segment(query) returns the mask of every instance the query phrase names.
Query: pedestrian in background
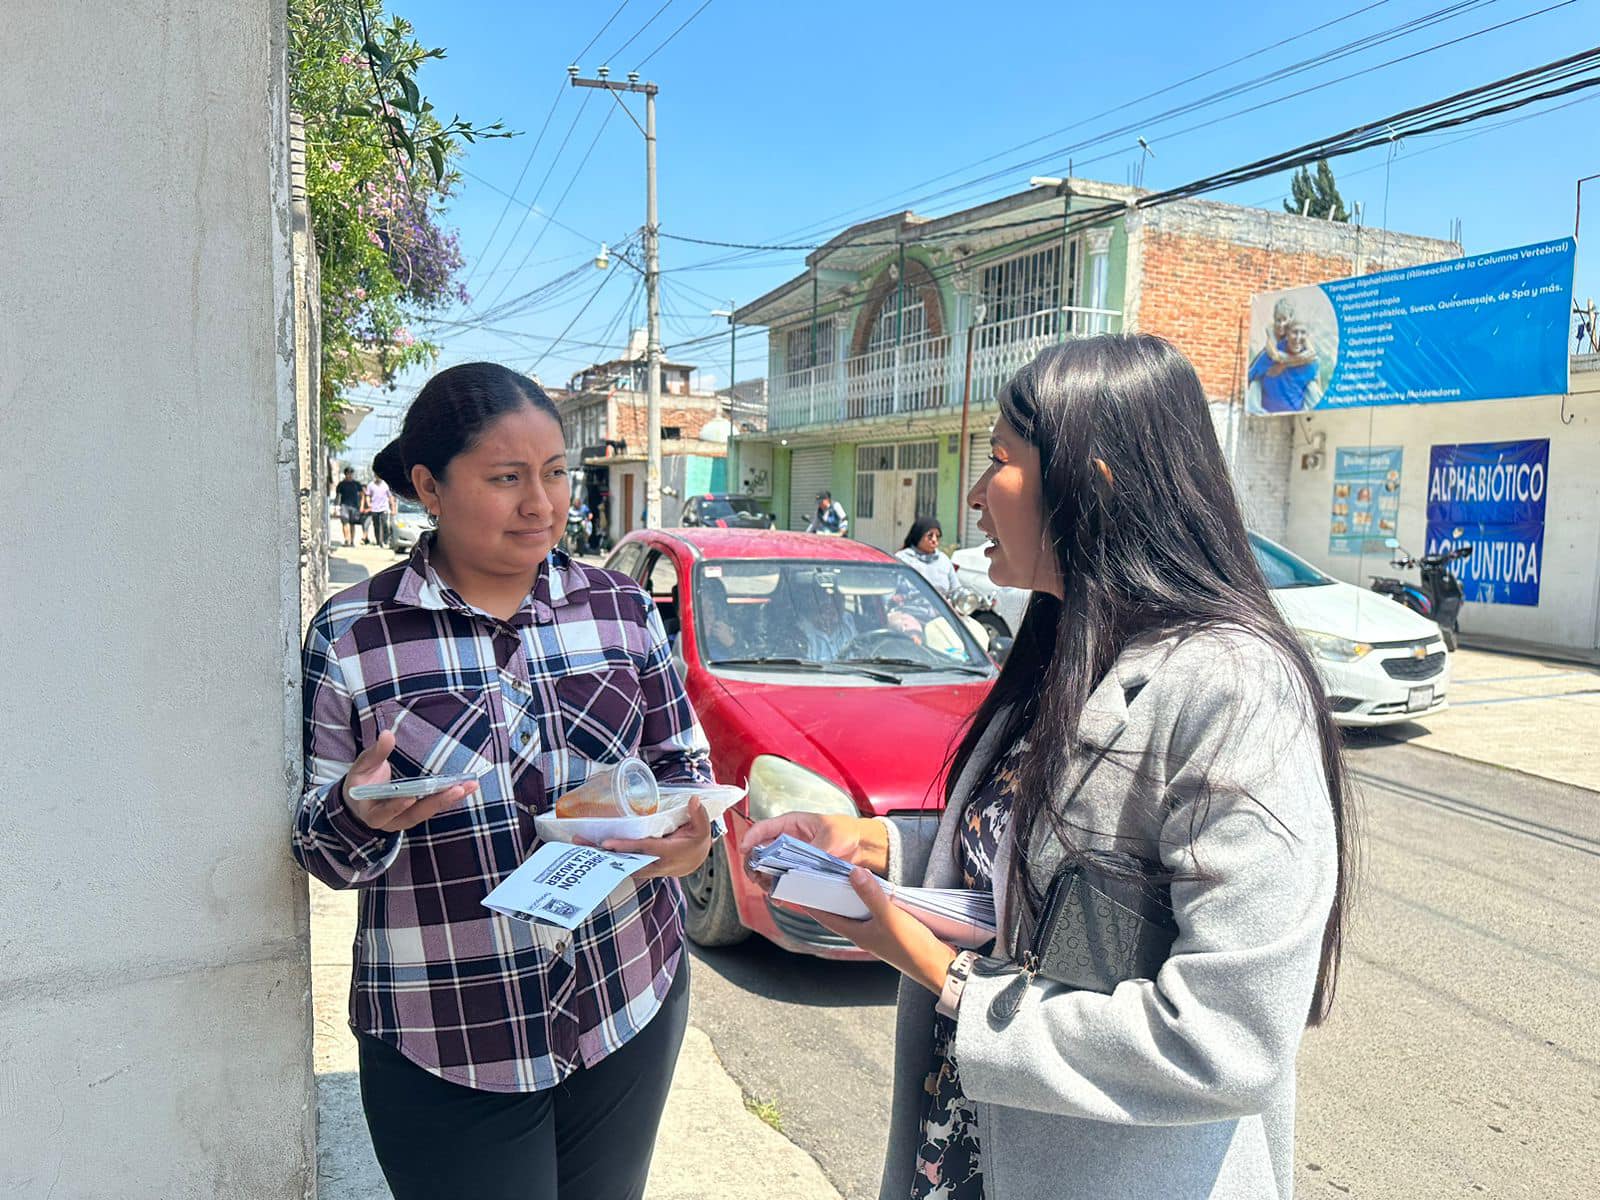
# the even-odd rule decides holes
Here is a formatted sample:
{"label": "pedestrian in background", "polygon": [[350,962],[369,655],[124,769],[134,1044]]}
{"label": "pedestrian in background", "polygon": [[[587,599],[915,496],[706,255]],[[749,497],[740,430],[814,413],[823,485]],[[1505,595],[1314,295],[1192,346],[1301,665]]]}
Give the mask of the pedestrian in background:
{"label": "pedestrian in background", "polygon": [[808,524],[806,532],[838,535],[842,536],[848,533],[848,518],[843,506],[834,501],[829,491],[823,491],[817,495],[817,506]]}
{"label": "pedestrian in background", "polygon": [[[1314,664],[1275,608],[1254,558],[1200,382],[1189,362],[1162,339],[1117,334],[1049,347],[1002,389],[989,467],[967,496],[991,544],[991,579],[1035,592],[1011,655],[949,762],[944,816],[935,824],[795,812],[756,824],[745,836],[754,847],[786,831],[858,864],[852,882],[869,915],[862,921],[802,910],[900,970],[895,1077],[882,1200],[1142,1200],[1147,1197],[1286,1198],[1292,1193],[1296,1054],[1304,1027],[1324,1019],[1332,1002],[1348,897],[1353,836],[1340,745]],[[888,900],[868,870],[900,883],[993,890],[1000,935],[984,957],[952,947]],[[1123,897],[1116,926],[1143,955],[1134,970],[1094,947],[1091,914],[1109,911],[1085,885]],[[1044,905],[1056,882],[1077,884],[1082,904]]]}
{"label": "pedestrian in background", "polygon": [[392,518],[397,508],[397,502],[390,487],[381,476],[376,474],[365,490],[365,498],[372,525],[372,541],[380,546],[389,544],[392,527]]}
{"label": "pedestrian in background", "polygon": [[[694,799],[687,824],[664,838],[608,843],[606,848],[656,855],[573,933],[500,916],[481,901],[538,846],[533,817],[600,768],[637,754],[663,782],[710,782],[708,746],[671,660],[663,624],[649,597],[628,577],[582,566],[557,549],[570,497],[560,413],[537,384],[501,365],[478,363],[452,367],[429,380],[408,411],[401,436],[377,456],[375,470],[436,517],[409,558],[328,600],[311,623],[304,651],[305,782],[291,838],[295,858],[328,886],[361,889],[350,1020],[358,1038],[362,1102],[377,1157],[396,1200],[640,1197],[687,1017],[689,969],[682,945],[680,878],[703,864],[711,844],[710,821]],[[471,772],[478,781],[416,800],[356,801],[348,786],[452,772]]]}
{"label": "pedestrian in background", "polygon": [[895,556],[917,571],[947,600],[958,587],[957,572],[951,559],[941,552],[942,528],[938,520],[930,515],[916,518],[907,534],[901,550]]}
{"label": "pedestrian in background", "polygon": [[362,524],[362,512],[364,508],[364,488],[355,478],[354,469],[346,467],[343,472],[342,478],[335,490],[336,506],[346,546],[354,546],[355,529]]}

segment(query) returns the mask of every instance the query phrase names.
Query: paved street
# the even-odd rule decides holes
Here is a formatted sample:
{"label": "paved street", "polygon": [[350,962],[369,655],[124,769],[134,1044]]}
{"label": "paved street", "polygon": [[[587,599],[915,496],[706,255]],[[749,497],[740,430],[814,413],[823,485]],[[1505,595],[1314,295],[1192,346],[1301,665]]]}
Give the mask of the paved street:
{"label": "paved street", "polygon": [[[1596,936],[1600,929],[1600,795],[1407,746],[1361,738],[1349,758],[1365,797],[1366,861],[1356,924],[1334,1020],[1306,1038],[1300,1068],[1299,1191],[1301,1195],[1413,1198],[1452,1195],[1561,1198],[1593,1195],[1593,1133],[1600,1124],[1600,1059],[1594,1035],[1600,1009]],[[886,1112],[894,981],[887,968],[806,961],[754,940],[729,952],[702,953],[692,1014],[746,1093],[775,1104],[788,1131],[850,1200],[875,1195]]]}

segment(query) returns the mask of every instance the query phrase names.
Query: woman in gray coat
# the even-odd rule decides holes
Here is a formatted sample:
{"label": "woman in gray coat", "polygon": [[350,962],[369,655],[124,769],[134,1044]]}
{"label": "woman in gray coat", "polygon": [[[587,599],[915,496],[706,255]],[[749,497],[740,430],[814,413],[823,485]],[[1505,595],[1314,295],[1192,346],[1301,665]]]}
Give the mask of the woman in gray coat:
{"label": "woman in gray coat", "polygon": [[[968,496],[988,537],[993,582],[1035,592],[1009,660],[950,761],[942,819],[867,819],[793,812],[756,825],[750,846],[787,831],[858,864],[852,881],[871,914],[860,922],[806,909],[807,914],[901,970],[894,1090],[882,1200],[1289,1198],[1292,1190],[1295,1057],[1303,1028],[1326,1017],[1334,992],[1353,835],[1338,741],[1312,661],[1275,609],[1253,555],[1198,377],[1183,356],[1157,337],[1130,335],[1092,338],[1047,349],[1001,391],[990,466]],[[1051,983],[1026,954],[1048,884],[1064,863],[1091,867],[1162,897],[1177,934],[1152,978],[1126,978],[1107,994]],[[896,882],[992,889],[1001,921],[996,944],[976,963],[887,900],[868,870]]]}

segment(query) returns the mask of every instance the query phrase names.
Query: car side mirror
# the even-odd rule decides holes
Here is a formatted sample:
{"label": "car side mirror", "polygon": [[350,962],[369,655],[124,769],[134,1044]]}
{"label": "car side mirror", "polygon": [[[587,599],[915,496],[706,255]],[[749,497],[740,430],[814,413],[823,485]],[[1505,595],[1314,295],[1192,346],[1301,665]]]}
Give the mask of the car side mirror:
{"label": "car side mirror", "polygon": [[991,638],[989,648],[989,654],[992,660],[999,666],[1003,666],[1012,650],[1014,645],[1014,638],[998,635]]}

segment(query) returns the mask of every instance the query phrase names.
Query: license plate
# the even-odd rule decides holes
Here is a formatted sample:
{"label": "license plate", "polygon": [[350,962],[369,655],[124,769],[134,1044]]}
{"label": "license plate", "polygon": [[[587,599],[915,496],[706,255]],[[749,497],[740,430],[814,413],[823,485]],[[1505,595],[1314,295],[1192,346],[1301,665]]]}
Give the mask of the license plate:
{"label": "license plate", "polygon": [[1434,688],[1430,686],[1423,686],[1409,689],[1406,711],[1411,712],[1424,711],[1432,706],[1434,697]]}

